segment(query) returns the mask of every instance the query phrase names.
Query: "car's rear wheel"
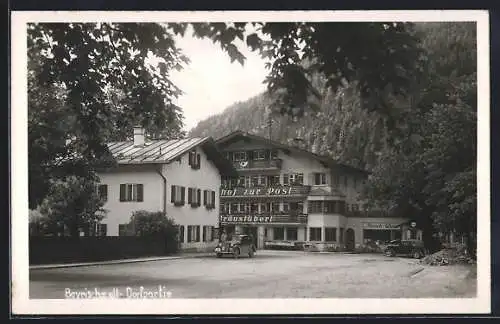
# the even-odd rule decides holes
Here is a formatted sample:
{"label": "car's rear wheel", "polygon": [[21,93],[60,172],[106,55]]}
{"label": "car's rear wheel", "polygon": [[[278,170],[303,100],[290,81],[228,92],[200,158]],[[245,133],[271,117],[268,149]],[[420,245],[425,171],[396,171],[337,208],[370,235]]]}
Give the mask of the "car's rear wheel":
{"label": "car's rear wheel", "polygon": [[395,256],[395,251],[392,249],[387,249],[385,253],[385,255],[391,257]]}
{"label": "car's rear wheel", "polygon": [[422,257],[422,253],[420,251],[416,250],[413,252],[413,258],[418,259],[420,259]]}
{"label": "car's rear wheel", "polygon": [[218,253],[216,254],[217,258],[221,258],[222,256],[222,254],[220,253]]}
{"label": "car's rear wheel", "polygon": [[235,248],[233,251],[233,255],[235,259],[239,258],[240,254],[240,250],[239,248]]}

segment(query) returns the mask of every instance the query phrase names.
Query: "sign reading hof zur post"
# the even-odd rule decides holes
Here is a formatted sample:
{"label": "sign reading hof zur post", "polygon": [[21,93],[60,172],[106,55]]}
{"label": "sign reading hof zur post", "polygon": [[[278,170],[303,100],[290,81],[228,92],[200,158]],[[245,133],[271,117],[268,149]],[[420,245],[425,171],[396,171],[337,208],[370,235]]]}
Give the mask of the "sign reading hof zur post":
{"label": "sign reading hof zur post", "polygon": [[297,190],[290,186],[285,186],[281,187],[277,187],[255,188],[243,188],[225,189],[221,189],[220,195],[221,197],[244,196],[286,196],[290,195],[295,194]]}

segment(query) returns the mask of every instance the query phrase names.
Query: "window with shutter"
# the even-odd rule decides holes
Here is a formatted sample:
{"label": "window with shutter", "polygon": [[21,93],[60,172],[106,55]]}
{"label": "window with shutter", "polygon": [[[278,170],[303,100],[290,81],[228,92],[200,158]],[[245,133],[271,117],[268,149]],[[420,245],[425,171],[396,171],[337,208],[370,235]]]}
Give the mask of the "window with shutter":
{"label": "window with shutter", "polygon": [[119,224],[119,236],[126,236],[127,234],[127,224]]}
{"label": "window with shutter", "polygon": [[195,226],[196,232],[196,237],[195,235],[196,239],[196,242],[200,242],[200,226]]}
{"label": "window with shutter", "polygon": [[211,242],[212,241],[213,231],[213,226],[207,226],[207,242]]}
{"label": "window with shutter", "polygon": [[200,154],[197,154],[196,157],[197,158],[196,165],[196,169],[200,169],[201,167],[201,158]]}
{"label": "window with shutter", "polygon": [[207,241],[207,227],[209,226],[203,226],[203,234],[202,241],[205,242]]}
{"label": "window with shutter", "polygon": [[143,184],[137,184],[137,201],[139,202],[143,202],[144,198],[144,188]]}
{"label": "window with shutter", "polygon": [[191,225],[187,226],[187,240],[188,244],[190,242],[192,242],[192,236],[193,226],[189,226]]}
{"label": "window with shutter", "polygon": [[184,231],[185,229],[183,225],[182,224],[179,228],[179,241],[180,243],[184,243]]}
{"label": "window with shutter", "polygon": [[107,184],[103,184],[98,186],[98,195],[101,200],[101,201],[106,202],[108,198],[108,186]]}
{"label": "window with shutter", "polygon": [[208,206],[208,197],[207,199],[208,194],[208,190],[204,190],[203,193],[203,204],[204,206]]}
{"label": "window with shutter", "polygon": [[193,199],[193,195],[192,188],[188,188],[188,204],[192,204]]}
{"label": "window with shutter", "polygon": [[315,173],[314,176],[314,185],[325,185],[326,183],[326,174],[324,173]]}
{"label": "window with shutter", "polygon": [[196,204],[198,207],[201,206],[201,189],[197,189],[197,199]]}
{"label": "window with shutter", "polygon": [[173,185],[171,187],[171,202],[174,203],[176,202],[176,187],[177,186]]}
{"label": "window with shutter", "polygon": [[216,207],[215,203],[216,197],[216,193],[217,192],[213,191],[212,192],[211,207],[214,208]]}
{"label": "window with shutter", "polygon": [[144,200],[144,188],[143,184],[120,184],[120,201],[123,202],[143,202]]}
{"label": "window with shutter", "polygon": [[285,185],[289,185],[289,175],[287,174],[283,174],[283,184]]}
{"label": "window with shutter", "polygon": [[120,200],[119,198],[120,202],[121,202],[125,201],[126,197],[126,185],[124,184],[120,184]]}
{"label": "window with shutter", "polygon": [[181,187],[181,204],[183,205],[185,202],[185,187]]}

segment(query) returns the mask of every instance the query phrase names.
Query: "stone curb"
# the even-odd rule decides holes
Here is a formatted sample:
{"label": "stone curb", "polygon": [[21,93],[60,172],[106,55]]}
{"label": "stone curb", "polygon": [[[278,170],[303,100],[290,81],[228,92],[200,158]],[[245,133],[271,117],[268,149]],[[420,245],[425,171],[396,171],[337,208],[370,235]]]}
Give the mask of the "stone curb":
{"label": "stone curb", "polygon": [[148,262],[153,261],[174,260],[190,258],[204,257],[214,255],[211,253],[195,254],[191,255],[189,254],[174,256],[158,257],[135,259],[127,259],[115,260],[96,262],[76,263],[60,264],[36,265],[32,265],[28,268],[31,270],[46,269],[64,268],[77,267],[93,266],[118,264],[133,263]]}

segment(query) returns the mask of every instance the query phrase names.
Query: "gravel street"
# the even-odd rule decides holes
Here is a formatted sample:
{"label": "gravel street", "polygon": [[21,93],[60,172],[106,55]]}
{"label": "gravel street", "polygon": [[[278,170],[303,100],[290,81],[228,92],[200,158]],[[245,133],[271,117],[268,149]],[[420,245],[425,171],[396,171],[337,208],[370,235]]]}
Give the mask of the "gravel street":
{"label": "gravel street", "polygon": [[418,264],[416,260],[403,258],[393,258],[372,254],[311,253],[280,251],[259,251],[253,259],[243,258],[239,259],[206,257],[68,268],[30,270],[30,298],[40,299],[44,298],[59,299],[70,297],[83,291],[118,291],[123,298],[130,292],[138,293],[142,285],[144,291],[160,291],[173,298],[429,298],[476,297],[476,278],[469,278],[470,266],[425,266]]}

